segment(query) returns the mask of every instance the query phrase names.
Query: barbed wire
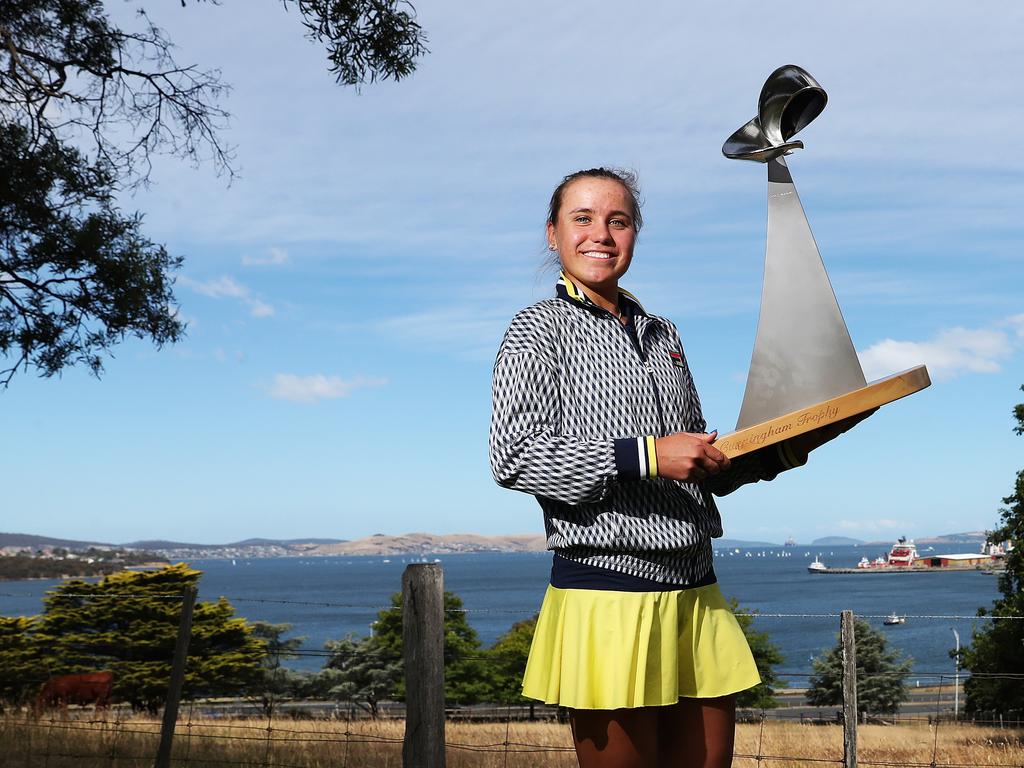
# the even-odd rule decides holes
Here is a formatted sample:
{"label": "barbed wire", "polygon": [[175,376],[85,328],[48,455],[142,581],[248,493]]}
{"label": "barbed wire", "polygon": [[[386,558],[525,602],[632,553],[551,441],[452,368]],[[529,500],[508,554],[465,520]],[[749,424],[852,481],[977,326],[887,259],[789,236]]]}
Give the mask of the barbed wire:
{"label": "barbed wire", "polygon": [[[218,722],[194,724],[194,729],[211,728],[219,732],[193,734],[195,738],[212,741],[249,743],[263,741],[263,736],[239,736],[229,732],[233,730],[266,730],[272,743],[302,743],[311,748],[320,745],[351,743],[397,747],[403,742],[401,738],[355,731],[347,727],[344,733],[327,734],[272,726],[248,726]],[[445,748],[472,753],[513,754],[572,753],[575,749],[570,746],[511,739],[506,735],[505,740],[476,743],[446,739]],[[843,764],[843,758],[765,753],[761,748],[763,740],[763,718],[757,752],[736,751],[733,759],[763,762],[787,762],[813,764]],[[873,759],[866,755],[858,758],[859,764],[884,768],[976,768],[977,763],[938,760],[935,754],[931,760]],[[191,759],[198,764],[223,765],[258,765],[262,768],[305,768],[321,763],[315,755],[310,762],[292,763],[266,758],[257,763],[245,758],[216,757],[207,753]],[[61,723],[52,720],[47,723],[39,723],[37,727],[69,731],[101,733],[97,726],[111,726],[108,720],[95,720]],[[78,760],[104,758],[103,751],[73,751],[47,748],[46,757]],[[116,760],[130,762],[152,760],[152,755],[121,752]],[[119,733],[155,736],[155,731],[140,731],[115,721]],[[987,760],[983,763],[990,768],[1022,768],[1021,762],[994,762]],[[5,751],[8,757],[22,756],[30,758],[37,754],[31,749]],[[29,722],[7,721],[4,728],[32,726]],[[190,758],[173,757],[175,763],[189,765]],[[278,737],[274,733],[292,733],[302,737]]]}

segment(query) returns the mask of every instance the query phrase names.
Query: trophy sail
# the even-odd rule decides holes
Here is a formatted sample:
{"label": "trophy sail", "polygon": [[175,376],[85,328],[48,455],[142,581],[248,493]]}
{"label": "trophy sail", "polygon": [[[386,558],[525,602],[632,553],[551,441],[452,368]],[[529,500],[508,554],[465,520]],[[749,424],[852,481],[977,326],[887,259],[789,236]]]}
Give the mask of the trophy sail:
{"label": "trophy sail", "polygon": [[768,228],[762,299],[756,339],[745,391],[736,429],[742,429],[800,409],[810,403],[821,402],[865,386],[866,380],[801,204],[793,181],[782,155],[768,160]]}
{"label": "trophy sail", "polygon": [[927,370],[923,364],[867,384],[789,171],[783,157],[804,144],[792,137],[820,114],[828,101],[826,92],[809,73],[794,64],[775,69],[762,87],[756,115],[727,139],[722,150],[725,157],[765,163],[768,171],[768,232],[761,308],[753,355],[736,431],[717,438],[716,448],[733,458],[870,411],[930,386]]}

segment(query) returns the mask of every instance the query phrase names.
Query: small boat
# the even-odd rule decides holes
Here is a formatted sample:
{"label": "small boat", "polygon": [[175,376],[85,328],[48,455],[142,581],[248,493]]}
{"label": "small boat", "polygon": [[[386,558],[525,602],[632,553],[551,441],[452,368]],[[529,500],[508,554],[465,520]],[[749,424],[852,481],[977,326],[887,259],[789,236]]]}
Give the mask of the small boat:
{"label": "small boat", "polygon": [[899,616],[894,612],[883,620],[883,625],[896,625],[903,624],[907,621],[905,616]]}
{"label": "small boat", "polygon": [[812,573],[817,572],[823,572],[827,570],[826,564],[822,563],[817,555],[816,555],[814,561],[807,566],[807,570]]}

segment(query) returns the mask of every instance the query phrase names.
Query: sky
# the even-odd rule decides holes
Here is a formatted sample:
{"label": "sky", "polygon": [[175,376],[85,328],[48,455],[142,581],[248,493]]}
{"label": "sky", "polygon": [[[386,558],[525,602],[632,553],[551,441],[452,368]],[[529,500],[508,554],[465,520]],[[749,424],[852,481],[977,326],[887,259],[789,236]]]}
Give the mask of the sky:
{"label": "sky", "polygon": [[[1024,398],[1024,154],[1013,144],[1023,118],[1024,5],[944,2],[788,3],[784,10],[751,3],[457,2],[422,0],[416,8],[430,47],[411,78],[353,89],[336,86],[320,46],[305,39],[298,16],[277,2],[220,3],[162,3],[148,11],[176,44],[177,61],[219,71],[232,90],[222,103],[232,116],[222,138],[236,149],[239,176],[231,183],[210,168],[158,157],[151,186],[120,199],[122,209],[142,213],[148,235],[185,259],[174,290],[188,337],[162,350],[132,339],[116,347],[100,379],[76,369],[49,379],[21,372],[0,396],[5,451],[0,530],[109,542],[151,539],[220,543],[247,538],[357,537],[410,532],[505,534],[543,531],[536,501],[493,484],[487,458],[491,367],[504,330],[516,310],[552,294],[555,275],[543,270],[546,201],[563,174],[599,165],[633,168],[642,182],[645,221],[632,267],[622,282],[648,309],[677,323],[710,426],[730,432],[738,414],[757,323],[765,239],[765,167],[722,158],[721,142],[754,115],[760,86],[774,68],[792,62],[809,70],[829,94],[828,107],[800,136],[806,147],[787,160],[868,379],[927,363],[934,385],[885,408],[778,480],[744,487],[719,501],[726,537],[778,541],[836,535],[879,540],[991,528],[1024,460],[1024,439],[1012,434],[1011,408]],[[135,4],[109,0],[110,14],[131,28]]]}

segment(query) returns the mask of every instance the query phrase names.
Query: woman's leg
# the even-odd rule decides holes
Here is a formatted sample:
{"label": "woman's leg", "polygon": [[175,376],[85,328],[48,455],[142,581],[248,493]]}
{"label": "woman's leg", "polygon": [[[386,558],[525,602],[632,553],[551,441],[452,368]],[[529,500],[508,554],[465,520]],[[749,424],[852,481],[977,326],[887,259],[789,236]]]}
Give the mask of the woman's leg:
{"label": "woman's leg", "polygon": [[608,710],[569,710],[573,739],[580,768],[660,768],[658,753],[659,708],[643,708]]}
{"label": "woman's leg", "polygon": [[703,699],[682,698],[676,705],[661,708],[658,728],[659,736],[659,754],[658,765],[667,768],[727,768],[732,764],[735,730],[735,695],[717,698]]}

